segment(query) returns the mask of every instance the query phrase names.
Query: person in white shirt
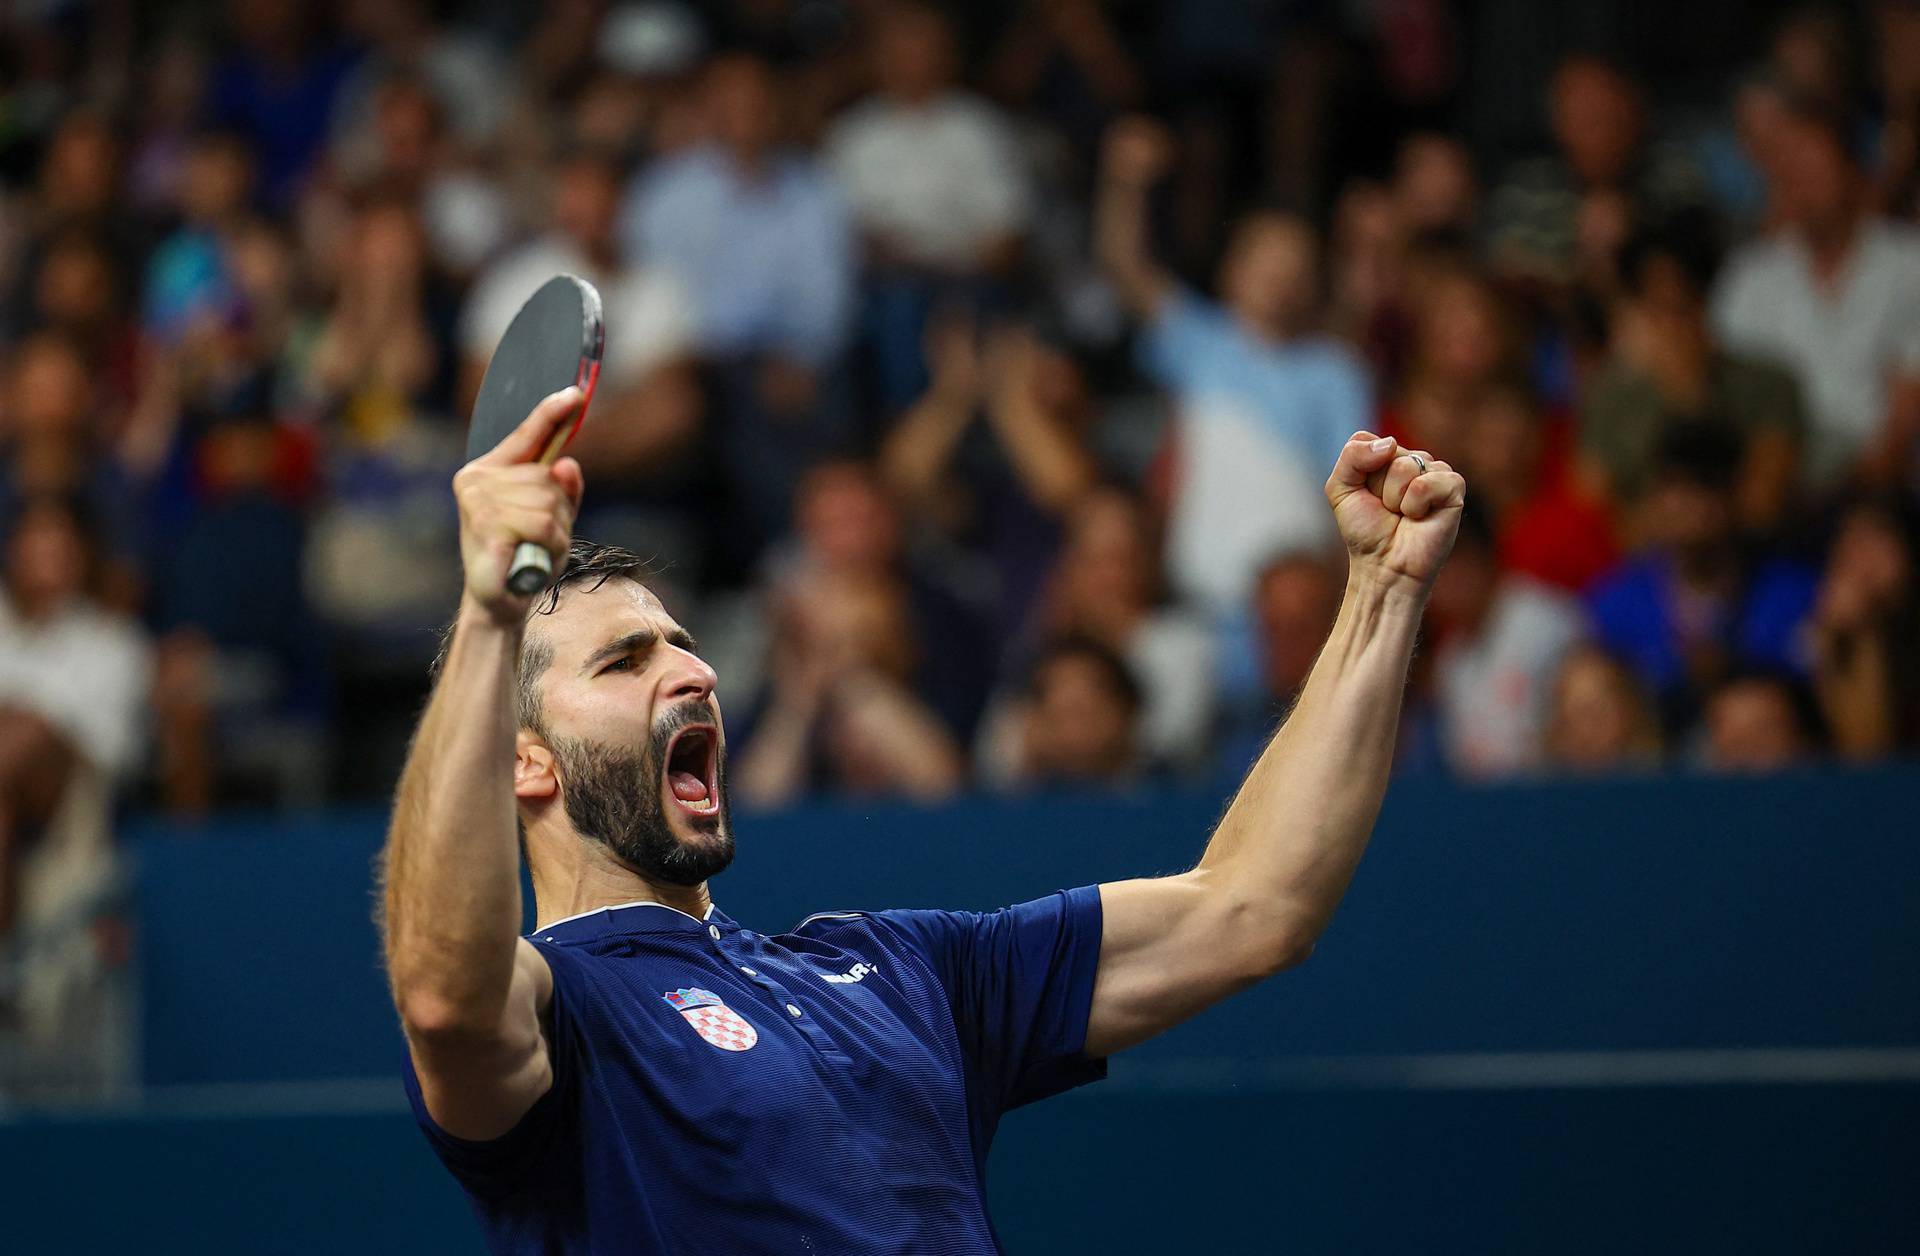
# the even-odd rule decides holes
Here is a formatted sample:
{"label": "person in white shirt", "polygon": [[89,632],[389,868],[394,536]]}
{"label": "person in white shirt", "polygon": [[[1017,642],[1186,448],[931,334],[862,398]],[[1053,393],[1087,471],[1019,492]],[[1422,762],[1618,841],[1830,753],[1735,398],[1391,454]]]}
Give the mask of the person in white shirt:
{"label": "person in white shirt", "polygon": [[622,264],[615,228],[623,173],[609,156],[582,149],[563,157],[552,173],[551,229],[494,262],[479,276],[461,314],[459,334],[463,359],[463,398],[474,396],[496,346],[523,302],[555,274],[570,273],[592,282],[602,297],[606,337],[595,408],[597,422],[583,426],[575,450],[585,464],[618,477],[625,470],[647,467],[688,440],[699,417],[698,394],[692,383],[689,361],[698,320],[688,292],[662,269]]}
{"label": "person in white shirt", "polygon": [[88,768],[109,780],[122,778],[138,765],[145,744],[146,706],[152,678],[152,647],[132,619],[100,607],[85,591],[94,556],[78,506],[60,497],[37,497],[20,505],[5,536],[4,591],[0,595],[0,940],[11,933],[17,902],[16,874],[20,857],[55,813],[77,771]]}
{"label": "person in white shirt", "polygon": [[1584,621],[1573,599],[1524,575],[1499,569],[1491,526],[1471,506],[1463,516],[1451,561],[1436,584],[1430,610],[1440,630],[1433,666],[1441,745],[1448,766],[1463,777],[1478,779],[1509,777],[1540,766],[1553,682],[1563,655],[1581,639]]}
{"label": "person in white shirt", "polygon": [[1740,249],[1721,276],[1713,311],[1718,331],[1731,349],[1778,358],[1799,375],[1810,413],[1807,478],[1814,491],[1832,488],[1853,476],[1880,483],[1905,469],[1920,430],[1920,230],[1879,217],[1871,211],[1869,182],[1852,153],[1844,119],[1797,101],[1779,136],[1771,193],[1787,221],[1784,230]]}
{"label": "person in white shirt", "polygon": [[903,4],[884,11],[873,34],[873,64],[878,93],[846,114],[829,133],[827,159],[865,231],[875,262],[964,275],[1004,267],[1028,228],[1033,211],[1031,191],[1011,126],[991,104],[955,88],[956,59],[953,34],[941,12],[923,4]]}

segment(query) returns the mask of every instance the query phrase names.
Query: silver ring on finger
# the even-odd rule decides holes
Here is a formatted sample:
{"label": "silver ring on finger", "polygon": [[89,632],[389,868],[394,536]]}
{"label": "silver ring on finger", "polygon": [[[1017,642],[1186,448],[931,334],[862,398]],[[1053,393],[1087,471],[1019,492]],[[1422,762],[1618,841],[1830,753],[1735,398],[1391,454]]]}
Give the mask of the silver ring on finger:
{"label": "silver ring on finger", "polygon": [[1416,477],[1425,473],[1428,469],[1428,462],[1417,453],[1408,451],[1407,456],[1413,459],[1417,465]]}

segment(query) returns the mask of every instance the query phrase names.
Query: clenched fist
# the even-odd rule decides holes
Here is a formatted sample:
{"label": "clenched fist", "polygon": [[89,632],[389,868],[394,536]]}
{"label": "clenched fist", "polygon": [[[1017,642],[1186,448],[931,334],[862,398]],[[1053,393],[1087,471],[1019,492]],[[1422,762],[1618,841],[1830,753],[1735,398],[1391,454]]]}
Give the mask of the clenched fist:
{"label": "clenched fist", "polygon": [[566,555],[583,488],[582,470],[575,459],[565,456],[544,467],[537,460],[557,426],[570,418],[583,399],[579,389],[573,386],[546,397],[498,446],[465,465],[452,479],[460,517],[460,539],[466,599],[496,618],[518,619],[532,599],[517,595],[506,588],[515,549],[523,541],[535,542],[555,557],[556,569]]}
{"label": "clenched fist", "polygon": [[1324,488],[1354,568],[1386,585],[1401,585],[1424,592],[1451,551],[1465,497],[1464,477],[1426,451],[1402,449],[1393,438],[1357,431],[1343,448]]}

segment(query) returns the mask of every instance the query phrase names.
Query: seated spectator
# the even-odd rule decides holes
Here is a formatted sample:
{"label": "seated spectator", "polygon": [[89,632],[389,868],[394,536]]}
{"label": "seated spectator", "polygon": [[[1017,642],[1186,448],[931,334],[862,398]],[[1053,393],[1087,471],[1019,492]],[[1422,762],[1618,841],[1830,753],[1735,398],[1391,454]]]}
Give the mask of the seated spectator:
{"label": "seated spectator", "polygon": [[110,455],[98,414],[96,384],[80,346],[62,334],[40,332],[15,346],[6,367],[4,391],[0,391],[0,516],[13,512],[27,499],[48,496],[78,499],[97,532],[102,580],[93,590],[115,607],[135,605],[142,585],[139,564],[148,549],[131,484],[120,463]]}
{"label": "seated spectator", "polygon": [[1365,369],[1345,344],[1311,332],[1318,312],[1318,245],[1312,229],[1297,217],[1269,212],[1252,213],[1235,227],[1219,273],[1220,305],[1185,290],[1154,262],[1146,246],[1146,193],[1171,160],[1168,138],[1156,125],[1132,119],[1110,133],[1097,212],[1100,256],[1124,298],[1144,324],[1140,350],[1146,373],[1172,392],[1176,415],[1173,437],[1174,476],[1168,541],[1169,569],[1178,592],[1224,619],[1241,613],[1260,563],[1275,551],[1322,545],[1332,536],[1319,489],[1337,452],[1352,432],[1368,427],[1372,409]]}
{"label": "seated spectator", "polygon": [[226,132],[209,132],[194,138],[186,155],[180,187],[180,226],[155,249],[147,263],[143,291],[142,321],[148,333],[166,347],[204,339],[215,334],[244,307],[233,254],[236,235],[248,219],[254,192],[253,156],[242,139]]}
{"label": "seated spectator", "polygon": [[1476,498],[1494,527],[1502,567],[1564,590],[1580,591],[1615,564],[1618,556],[1612,516],[1605,503],[1581,486],[1568,451],[1573,439],[1567,424],[1547,416],[1525,385],[1504,382],[1484,389],[1471,409],[1456,464],[1476,486]]}
{"label": "seated spectator", "polygon": [[943,12],[929,3],[890,3],[878,12],[871,42],[875,95],[855,106],[835,124],[827,139],[826,157],[866,236],[875,265],[963,275],[996,271],[1011,263],[1027,230],[1032,209],[1027,175],[1012,129],[996,108],[956,86],[958,68],[954,34]]}
{"label": "seated spectator", "polygon": [[672,276],[693,302],[689,346],[715,374],[709,443],[738,515],[754,521],[742,548],[753,550],[778,534],[800,473],[813,462],[853,447],[855,416],[843,359],[854,310],[857,259],[852,219],[839,190],[814,155],[782,143],[781,122],[790,115],[782,85],[770,64],[750,53],[724,54],[710,65],[699,87],[705,135],[700,143],[666,157],[632,181],[622,213],[622,236],[629,264],[650,266]]}
{"label": "seated spectator", "polygon": [[921,354],[926,323],[936,306],[958,301],[990,309],[1005,304],[1004,288],[1031,228],[1035,209],[1025,158],[1011,125],[995,107],[956,86],[959,65],[954,33],[941,9],[912,0],[877,8],[870,44],[874,95],[851,108],[834,124],[826,139],[824,153],[865,237],[869,274],[866,321],[878,408],[883,415],[896,412],[926,387]]}
{"label": "seated spectator", "polygon": [[1465,142],[1453,135],[1426,130],[1409,135],[1397,149],[1390,187],[1397,223],[1409,239],[1440,233],[1471,233],[1477,225],[1481,192],[1472,155]]}
{"label": "seated spectator", "polygon": [[1732,257],[1714,296],[1713,321],[1728,349],[1776,358],[1798,374],[1808,411],[1806,484],[1818,494],[1854,477],[1881,484],[1907,472],[1920,428],[1920,232],[1874,214],[1867,179],[1857,163],[1845,118],[1819,106],[1797,99],[1779,138],[1779,160],[1769,173],[1785,229],[1746,245]]}
{"label": "seated spectator", "polygon": [[338,290],[307,361],[307,389],[322,410],[343,420],[346,433],[364,447],[382,445],[406,425],[421,405],[443,414],[452,410],[453,370],[445,352],[452,323],[452,299],[431,274],[423,227],[411,201],[395,194],[368,194],[356,210],[340,264]]}
{"label": "seated spectator", "polygon": [[1591,588],[1587,596],[1588,611],[1598,640],[1624,657],[1657,693],[1670,729],[1689,725],[1703,695],[1735,668],[1758,666],[1800,672],[1809,660],[1802,657],[1801,630],[1814,601],[1815,575],[1796,562],[1743,550],[1737,528],[1734,489],[1737,450],[1718,428],[1688,425],[1670,430],[1663,440],[1650,492],[1648,518],[1656,523],[1645,550]]}
{"label": "seated spectator", "polygon": [[996,661],[992,637],[982,614],[945,577],[944,571],[909,554],[903,542],[899,511],[869,464],[850,460],[820,464],[805,474],[795,501],[793,543],[771,557],[767,585],[774,608],[774,622],[803,635],[823,597],[817,587],[828,580],[905,620],[899,643],[906,653],[896,661],[911,691],[962,745],[971,737],[988,693]]}
{"label": "seated spectator", "polygon": [[[1207,755],[1216,694],[1213,641],[1203,622],[1159,600],[1159,579],[1149,525],[1139,500],[1124,488],[1108,487],[1091,491],[1068,516],[1066,537],[1034,613],[1015,641],[1016,660],[1034,653],[1033,643],[1073,638],[1095,642],[1121,659],[1141,694],[1136,727],[1142,759],[1189,769],[1201,767]],[[1012,704],[1003,697],[989,716],[982,741],[1004,749],[1011,741]]]}
{"label": "seated spectator", "polygon": [[108,243],[96,233],[75,229],[50,238],[31,279],[31,324],[66,338],[81,349],[105,414],[104,434],[115,435],[139,388],[140,347],[136,326],[127,311],[123,277]]}
{"label": "seated spectator", "polygon": [[1400,389],[1382,404],[1373,430],[1395,437],[1408,447],[1451,452],[1462,448],[1482,393],[1498,382],[1522,377],[1520,344],[1515,310],[1494,285],[1471,266],[1456,261],[1432,266],[1411,298],[1412,336],[1411,354]]}
{"label": "seated spectator", "polygon": [[1637,87],[1616,67],[1592,55],[1577,54],[1562,61],[1552,77],[1547,103],[1556,154],[1516,165],[1494,191],[1488,206],[1489,249],[1493,265],[1503,273],[1560,287],[1582,282],[1603,292],[1609,288],[1612,256],[1637,221],[1653,221],[1702,200],[1705,186],[1681,152],[1646,141],[1645,107]]}
{"label": "seated spectator", "polygon": [[907,591],[898,580],[867,578],[843,569],[822,572],[791,588],[778,611],[768,689],[760,709],[750,717],[734,776],[746,805],[772,808],[824,793],[855,797],[898,796],[931,803],[954,794],[965,781],[965,764],[958,740],[933,707],[915,692],[913,677],[925,664],[923,643],[916,633]]}
{"label": "seated spectator", "polygon": [[1704,717],[1704,763],[1711,771],[1730,773],[1771,773],[1806,764],[1821,752],[1825,740],[1816,702],[1801,680],[1777,672],[1759,671],[1729,677],[1707,699]]}
{"label": "seated spectator", "polygon": [[1448,766],[1462,777],[1483,779],[1514,776],[1538,767],[1548,715],[1551,683],[1562,658],[1583,634],[1577,602],[1523,574],[1501,571],[1491,524],[1475,503],[1466,507],[1452,554],[1435,583],[1428,614],[1434,626],[1432,676],[1441,753]]}
{"label": "seated spectator", "polygon": [[1256,580],[1253,598],[1251,659],[1242,660],[1229,655],[1222,664],[1222,700],[1227,707],[1217,760],[1224,774],[1245,773],[1293,706],[1333,625],[1342,597],[1343,569],[1319,551],[1300,551],[1273,556],[1263,567]]}
{"label": "seated spectator", "polygon": [[1076,511],[1094,485],[1098,467],[1088,444],[1094,405],[1087,380],[1073,356],[1027,329],[1008,325],[981,336],[968,315],[956,311],[937,319],[929,332],[933,378],[928,392],[904,413],[882,445],[879,467],[895,499],[905,506],[912,521],[963,547],[988,557],[999,585],[1000,621],[1010,633],[1025,624],[1061,541],[1061,521]]}
{"label": "seated spectator", "polygon": [[322,22],[319,7],[295,3],[231,3],[225,6],[233,35],[226,58],[215,68],[209,104],[219,122],[245,136],[261,157],[264,189],[276,206],[290,203],[325,143],[337,97],[358,59],[359,50],[330,37],[330,28]]}
{"label": "seated spectator", "polygon": [[992,783],[1003,789],[1118,787],[1138,781],[1146,768],[1138,724],[1143,706],[1143,693],[1123,658],[1101,643],[1088,637],[1065,636],[1044,645],[1030,669],[1019,714],[1015,754],[1006,775]]}
{"label": "seated spectator", "polygon": [[587,499],[582,531],[641,552],[670,552],[699,561],[688,518],[698,507],[688,503],[684,485],[698,472],[694,449],[706,402],[690,358],[697,315],[682,285],[657,267],[630,267],[620,259],[616,228],[622,173],[614,158],[585,148],[564,155],[551,173],[550,230],[491,264],[473,283],[460,318],[459,338],[463,364],[458,410],[466,413],[496,345],[525,299],[556,274],[572,273],[596,285],[602,300],[606,339],[592,422],[583,426],[571,449],[598,490]]}
{"label": "seated spectator", "polygon": [[1663,734],[1654,701],[1630,665],[1600,646],[1588,643],[1575,645],[1564,655],[1552,684],[1543,742],[1544,760],[1556,770],[1584,775],[1659,768],[1663,750]]}
{"label": "seated spectator", "polygon": [[771,64],[751,53],[724,54],[708,65],[701,86],[707,139],[646,169],[630,184],[622,214],[622,238],[629,262],[660,267],[674,276],[690,295],[697,315],[691,343],[702,356],[724,358],[764,355],[795,371],[820,372],[836,363],[850,330],[857,262],[849,210],[827,172],[813,155],[782,142],[781,124],[786,112],[783,86]]}
{"label": "seated spectator", "polygon": [[1624,291],[1616,305],[1612,358],[1589,388],[1580,418],[1580,443],[1586,471],[1600,493],[1630,508],[1644,499],[1660,440],[1667,426],[1684,422],[1725,426],[1739,452],[1735,483],[1740,523],[1763,536],[1780,528],[1795,494],[1805,427],[1798,384],[1790,373],[1769,360],[1718,348],[1707,318],[1706,300],[1717,264],[1710,222],[1691,217],[1634,237],[1620,261]]}
{"label": "seated spectator", "polygon": [[1920,554],[1912,508],[1897,498],[1872,498],[1847,508],[1830,548],[1812,620],[1815,651],[1813,684],[1837,754],[1852,759],[1872,759],[1920,745],[1920,588]]}
{"label": "seated spectator", "polygon": [[102,607],[92,596],[98,561],[82,508],[72,497],[34,496],[15,506],[5,530],[4,588],[0,592],[0,942],[12,932],[18,903],[16,873],[22,853],[40,836],[80,771],[91,772],[108,785],[124,781],[140,763],[146,739],[146,705],[152,673],[152,645],[135,621]]}
{"label": "seated spectator", "polygon": [[264,776],[278,801],[318,802],[327,764],[314,746],[328,711],[330,678],[325,629],[309,607],[302,583],[305,525],[297,502],[289,498],[282,466],[283,429],[256,406],[208,418],[192,448],[194,497],[155,565],[154,619],[161,635],[156,663],[156,713],[162,804],[179,815],[202,816],[220,796],[256,789]]}

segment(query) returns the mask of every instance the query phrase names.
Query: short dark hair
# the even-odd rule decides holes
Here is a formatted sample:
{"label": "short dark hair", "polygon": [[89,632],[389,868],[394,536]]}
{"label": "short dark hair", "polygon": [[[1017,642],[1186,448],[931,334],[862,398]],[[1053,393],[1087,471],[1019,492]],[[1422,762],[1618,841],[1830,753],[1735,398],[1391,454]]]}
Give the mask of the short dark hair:
{"label": "short dark hair", "polygon": [[1696,297],[1704,299],[1711,288],[1721,262],[1722,250],[1717,226],[1709,212],[1702,209],[1688,209],[1675,212],[1659,222],[1634,233],[1622,248],[1619,264],[1620,276],[1628,291],[1637,296],[1644,295],[1655,261],[1666,260],[1676,265]]}
{"label": "short dark hair", "polygon": [[1073,659],[1083,660],[1093,664],[1111,693],[1121,701],[1130,714],[1138,714],[1144,703],[1144,691],[1126,661],[1115,651],[1099,640],[1080,633],[1070,633],[1054,638],[1043,646],[1031,665],[1028,675],[1028,691],[1037,696],[1044,674],[1055,663]]}
{"label": "short dark hair", "polygon": [[[568,554],[559,574],[529,607],[528,617],[554,614],[564,589],[581,585],[590,593],[611,579],[624,578],[644,586],[656,569],[652,561],[619,546],[599,544],[576,536],[570,543]],[[523,638],[516,671],[516,716],[520,725],[542,732],[545,726],[536,682],[553,660],[552,643],[529,634]],[[444,625],[437,650],[429,668],[429,678],[437,683],[449,653],[458,617]]]}
{"label": "short dark hair", "polygon": [[1742,452],[1738,435],[1721,422],[1671,422],[1662,434],[1657,448],[1655,462],[1657,477],[1717,492],[1731,492]]}

